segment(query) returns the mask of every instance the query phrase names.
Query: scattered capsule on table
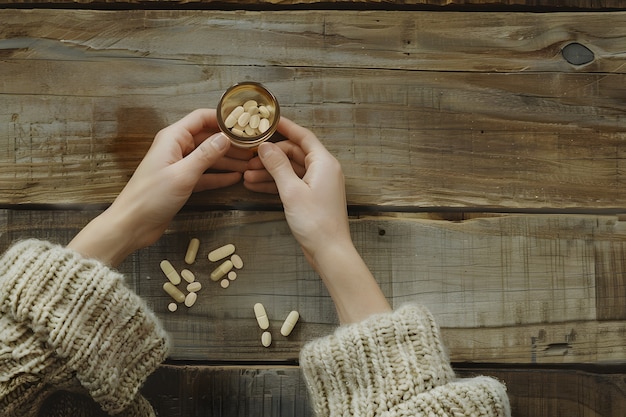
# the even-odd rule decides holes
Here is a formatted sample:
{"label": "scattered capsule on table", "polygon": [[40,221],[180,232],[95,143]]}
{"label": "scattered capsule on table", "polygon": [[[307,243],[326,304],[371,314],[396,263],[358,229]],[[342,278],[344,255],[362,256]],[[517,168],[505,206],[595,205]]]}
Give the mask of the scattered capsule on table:
{"label": "scattered capsule on table", "polygon": [[172,264],[167,260],[163,260],[160,264],[161,269],[168,279],[173,285],[178,285],[181,281],[181,279],[179,275],[176,271]]}
{"label": "scattered capsule on table", "polygon": [[170,282],[165,282],[163,285],[163,289],[177,302],[183,302],[185,299],[185,295],[174,285]]}
{"label": "scattered capsule on table", "polygon": [[178,306],[176,303],[173,302],[168,304],[168,310],[171,312],[175,312],[177,310]]}
{"label": "scattered capsule on table", "polygon": [[256,303],[254,306],[254,311],[256,319],[258,324],[261,329],[265,330],[269,328],[269,319],[267,315],[266,311],[262,303]]}
{"label": "scattered capsule on table", "polygon": [[243,261],[241,257],[237,254],[233,254],[230,259],[236,269],[242,269],[243,267]]}
{"label": "scattered capsule on table", "polygon": [[201,283],[196,281],[189,284],[188,284],[186,288],[188,292],[199,292],[202,287]]}
{"label": "scattered capsule on table", "polygon": [[282,326],[280,331],[283,336],[289,336],[291,333],[299,318],[299,314],[298,312],[294,310],[289,313]]}
{"label": "scattered capsule on table", "polygon": [[184,302],[185,306],[190,307],[192,307],[195,303],[197,299],[197,293],[193,292],[189,292],[191,293],[188,293],[184,300]]}
{"label": "scattered capsule on table", "polygon": [[225,289],[229,287],[230,283],[231,282],[227,279],[222,279],[220,282],[220,286]]}
{"label": "scattered capsule on table", "polygon": [[188,246],[186,254],[184,259],[186,263],[190,265],[194,263],[195,262],[199,247],[200,241],[196,238],[192,238],[189,243]]}
{"label": "scattered capsule on table", "polygon": [[267,331],[266,331],[262,333],[261,339],[262,345],[267,348],[268,347],[271,345],[272,339],[271,333]]}
{"label": "scattered capsule on table", "polygon": [[195,280],[195,275],[190,270],[186,269],[183,269],[180,274],[185,281],[189,283],[193,283]]}
{"label": "scattered capsule on table", "polygon": [[235,252],[235,246],[232,244],[227,244],[209,252],[208,257],[209,261],[215,262],[225,258],[231,255]]}
{"label": "scattered capsule on table", "polygon": [[210,275],[211,280],[213,281],[217,281],[224,276],[233,268],[233,264],[231,260],[226,260],[213,271]]}

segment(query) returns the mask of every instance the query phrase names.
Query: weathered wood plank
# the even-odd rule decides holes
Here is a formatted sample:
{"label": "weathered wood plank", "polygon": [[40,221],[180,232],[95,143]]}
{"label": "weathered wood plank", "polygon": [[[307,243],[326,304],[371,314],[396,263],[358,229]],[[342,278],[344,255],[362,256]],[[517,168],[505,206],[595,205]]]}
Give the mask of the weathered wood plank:
{"label": "weathered wood plank", "polygon": [[[251,415],[260,416],[301,417],[313,415],[300,369],[293,366],[268,366],[228,367],[163,365],[151,376],[142,390],[160,416],[207,416],[211,415],[232,416]],[[575,370],[553,369],[527,369],[465,368],[454,368],[459,376],[468,377],[479,374],[496,377],[506,384],[512,408],[512,415],[519,417],[551,417],[556,416],[581,417],[622,417],[626,406],[626,373],[605,374]]]}
{"label": "weathered wood plank", "polygon": [[[402,12],[189,12],[175,11],[125,12],[1,10],[0,44],[0,204],[109,203],[122,188],[157,131],[196,107],[214,107],[222,91],[237,80],[254,79],[266,83],[276,93],[287,116],[314,130],[345,167],[349,204],[396,206],[411,209],[433,207],[472,207],[512,209],[617,209],[625,207],[624,172],[626,57],[626,13],[485,14]],[[191,204],[235,207],[277,203],[277,199],[236,188],[196,197]],[[578,41],[595,53],[595,61],[583,66],[570,65],[561,55],[561,48]]]}
{"label": "weathered wood plank", "polygon": [[[615,252],[625,239],[626,226],[614,216],[505,215],[454,222],[402,215],[397,217],[362,217],[351,220],[351,228],[356,245],[394,306],[409,302],[423,303],[432,310],[441,326],[452,360],[459,362],[541,363],[624,363],[626,359],[626,317],[622,306],[626,303],[625,278]],[[196,360],[296,360],[301,345],[312,338],[329,334],[338,325],[334,307],[320,280],[307,264],[280,213],[233,212],[182,213],[160,241],[126,261],[121,269],[132,278],[130,284],[158,314],[174,340],[173,358]],[[57,211],[3,211],[2,245],[24,236],[37,236],[65,242],[94,214]],[[203,284],[198,301],[190,310],[181,306],[176,313],[169,313],[166,308],[171,299],[160,289],[165,279],[159,268],[161,259],[169,259],[178,270],[187,267],[182,260],[190,237],[201,238],[200,254],[196,263],[189,267]],[[207,278],[215,266],[205,258],[209,250],[233,242],[246,264],[227,290]],[[275,341],[271,349],[264,349],[251,307],[257,302],[265,303]],[[279,335],[278,330],[288,312],[297,309],[303,317],[289,339]]]}
{"label": "weathered wood plank", "polygon": [[510,5],[512,10],[535,10],[539,11],[564,9],[591,10],[624,9],[623,0],[604,0],[600,1],[578,0],[187,0],[183,2],[176,0],[0,0],[0,4],[19,5],[59,4],[80,6],[85,5],[94,5],[102,7],[115,7],[121,5],[131,5],[135,8],[148,7],[159,3],[159,7],[169,6],[178,8],[211,7],[230,8],[235,7],[240,8],[251,7],[255,9],[260,7],[270,9],[276,5],[282,8],[303,6],[315,7],[321,4],[323,8],[332,5],[340,9],[347,8],[377,8],[390,9],[406,7],[430,7],[437,6],[455,10],[457,6],[464,7],[475,6],[479,10],[494,8],[499,10]]}

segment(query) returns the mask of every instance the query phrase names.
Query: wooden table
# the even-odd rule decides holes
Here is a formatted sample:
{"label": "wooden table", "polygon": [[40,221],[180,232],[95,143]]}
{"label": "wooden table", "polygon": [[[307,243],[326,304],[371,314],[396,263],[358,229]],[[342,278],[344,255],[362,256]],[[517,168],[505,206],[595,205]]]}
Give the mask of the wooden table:
{"label": "wooden table", "polygon": [[[454,366],[461,375],[490,374],[507,382],[515,416],[622,416],[626,407],[626,13],[621,0],[603,2],[603,11],[576,1],[522,3],[508,0],[488,7],[480,1],[431,1],[380,2],[336,2],[321,8],[317,2],[261,2],[254,6],[232,2],[161,3],[156,11],[153,2],[53,2],[64,9],[39,7],[39,2],[2,1],[0,35],[0,194],[1,250],[17,238],[36,237],[64,243],[113,200],[133,172],[157,131],[197,107],[215,107],[222,92],[235,81],[254,80],[267,85],[280,100],[282,114],[313,130],[344,167],[354,241],[394,307],[411,301],[426,304],[437,317]],[[305,386],[297,366],[298,351],[306,341],[331,333],[338,323],[334,308],[320,280],[305,261],[285,222],[278,198],[249,192],[240,186],[195,195],[158,243],[133,255],[121,267],[132,286],[158,314],[175,341],[171,357],[143,387],[160,416],[310,416]],[[170,313],[158,262],[168,258],[179,270],[190,238],[201,239],[199,259],[190,268],[205,285],[195,306]],[[210,249],[232,242],[246,264],[227,290],[207,279],[215,265],[205,257]],[[275,338],[270,349],[262,347],[252,308],[255,301],[266,304]],[[294,308],[302,318],[288,339],[277,334],[283,318]]]}

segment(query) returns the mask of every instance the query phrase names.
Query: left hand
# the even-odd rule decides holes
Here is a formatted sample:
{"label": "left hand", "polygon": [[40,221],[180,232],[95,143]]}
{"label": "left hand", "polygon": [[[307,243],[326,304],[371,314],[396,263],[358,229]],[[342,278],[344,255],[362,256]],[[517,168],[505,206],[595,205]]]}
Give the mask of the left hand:
{"label": "left hand", "polygon": [[[225,187],[239,182],[252,155],[250,151],[230,147],[230,142],[218,129],[215,110],[202,109],[195,111],[157,133],[152,145],[130,180],[111,206],[82,230],[67,246],[86,256],[94,257],[106,263],[117,265],[132,252],[156,242],[164,232],[174,216],[187,201],[193,192]],[[220,173],[206,173],[209,168],[218,169]]]}

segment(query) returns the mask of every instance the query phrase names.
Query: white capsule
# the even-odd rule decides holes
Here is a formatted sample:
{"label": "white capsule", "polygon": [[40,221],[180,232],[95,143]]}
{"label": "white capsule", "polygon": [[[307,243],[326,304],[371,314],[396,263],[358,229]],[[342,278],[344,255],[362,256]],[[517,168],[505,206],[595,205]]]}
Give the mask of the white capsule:
{"label": "white capsule", "polygon": [[245,111],[251,115],[251,117],[258,114],[259,112],[259,108],[257,106],[254,106],[250,107]]}
{"label": "white capsule", "polygon": [[248,124],[251,116],[249,113],[245,112],[244,113],[240,115],[237,121],[237,123],[241,126],[246,127]]}
{"label": "white capsule", "polygon": [[250,116],[249,125],[249,127],[253,129],[257,129],[259,126],[261,118],[259,118],[261,117],[257,114]]}
{"label": "white capsule", "polygon": [[175,312],[177,310],[178,306],[176,303],[173,302],[168,304],[168,310],[171,312]]}
{"label": "white capsule", "polygon": [[190,265],[194,263],[198,252],[200,240],[196,238],[192,238],[189,243],[185,257],[185,262]]}
{"label": "white capsule", "polygon": [[291,333],[299,318],[299,313],[296,311],[291,311],[285,320],[282,326],[280,331],[283,336],[289,336]]}
{"label": "white capsule", "polygon": [[210,277],[212,281],[217,281],[224,276],[233,268],[233,264],[231,260],[226,260],[219,266],[210,274]]}
{"label": "white capsule", "polygon": [[185,281],[189,283],[193,283],[195,280],[195,275],[191,271],[187,269],[183,269],[180,274],[181,276]]}
{"label": "white capsule", "polygon": [[246,111],[247,112],[250,108],[255,107],[259,106],[258,105],[257,101],[253,100],[249,100],[245,102],[242,107],[243,107],[244,111]]}
{"label": "white capsule", "polygon": [[230,259],[231,259],[232,262],[234,267],[237,269],[242,269],[243,267],[243,261],[241,257],[237,254],[233,254]]}
{"label": "white capsule", "polygon": [[265,133],[269,128],[270,127],[270,123],[268,119],[266,118],[262,118],[260,121],[259,126],[260,127],[258,127],[261,133]]}
{"label": "white capsule", "polygon": [[211,251],[208,255],[208,259],[212,262],[215,262],[225,258],[231,255],[235,252],[235,246],[232,244],[227,244]]}
{"label": "white capsule", "polygon": [[237,277],[237,273],[234,271],[230,271],[227,276],[230,281],[234,281]]}
{"label": "white capsule", "polygon": [[185,299],[185,295],[174,285],[170,282],[165,282],[163,285],[163,289],[177,302],[183,302]]}
{"label": "white capsule", "polygon": [[267,348],[268,347],[271,345],[272,339],[271,333],[267,331],[264,331],[261,337],[261,342],[263,346]]}
{"label": "white capsule", "polygon": [[220,286],[225,289],[229,287],[230,283],[231,282],[227,279],[222,279],[220,282]]}
{"label": "white capsule", "polygon": [[257,131],[248,125],[244,130],[245,134],[249,136],[255,136],[257,135]]}
{"label": "white capsule", "polygon": [[232,131],[232,133],[236,135],[241,137],[245,137],[246,135],[244,131],[240,129],[234,128],[230,130]]}
{"label": "white capsule", "polygon": [[244,110],[243,106],[237,106],[227,117],[224,121],[225,126],[228,128],[232,128],[236,124],[238,119],[240,115],[244,113],[245,110]]}
{"label": "white capsule", "polygon": [[270,114],[270,110],[265,106],[261,105],[260,107],[259,105],[259,113],[262,118],[269,118]]}
{"label": "white capsule", "polygon": [[181,279],[179,275],[176,271],[171,263],[167,260],[163,260],[160,264],[161,269],[168,279],[173,285],[178,285],[181,281]]}
{"label": "white capsule", "polygon": [[186,288],[188,292],[196,292],[200,291],[202,287],[201,283],[196,281],[189,284],[188,284]]}
{"label": "white capsule", "polygon": [[261,303],[256,303],[254,306],[254,311],[256,319],[258,324],[261,329],[265,330],[269,328],[269,319],[267,315],[266,311],[264,307]]}
{"label": "white capsule", "polygon": [[197,299],[197,294],[194,292],[189,292],[185,298],[184,302],[185,306],[190,307],[192,307],[195,303]]}

